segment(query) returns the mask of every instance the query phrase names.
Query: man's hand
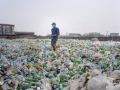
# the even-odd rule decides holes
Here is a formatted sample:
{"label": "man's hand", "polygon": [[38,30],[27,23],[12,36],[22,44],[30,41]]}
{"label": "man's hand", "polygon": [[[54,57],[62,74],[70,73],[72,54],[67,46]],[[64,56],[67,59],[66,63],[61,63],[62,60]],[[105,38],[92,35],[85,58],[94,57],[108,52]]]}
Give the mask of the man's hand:
{"label": "man's hand", "polygon": [[49,34],[50,35],[47,35],[48,38],[52,38],[53,36]]}
{"label": "man's hand", "polygon": [[61,34],[60,33],[58,30],[57,36]]}
{"label": "man's hand", "polygon": [[53,35],[51,36],[58,36],[55,34]]}

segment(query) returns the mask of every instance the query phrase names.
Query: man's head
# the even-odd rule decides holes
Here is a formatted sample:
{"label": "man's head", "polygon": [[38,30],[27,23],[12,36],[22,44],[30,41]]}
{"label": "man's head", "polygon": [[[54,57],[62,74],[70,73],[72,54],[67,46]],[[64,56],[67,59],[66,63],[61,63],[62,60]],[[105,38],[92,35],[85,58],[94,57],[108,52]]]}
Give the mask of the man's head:
{"label": "man's head", "polygon": [[53,27],[56,27],[56,23],[54,21],[52,24]]}

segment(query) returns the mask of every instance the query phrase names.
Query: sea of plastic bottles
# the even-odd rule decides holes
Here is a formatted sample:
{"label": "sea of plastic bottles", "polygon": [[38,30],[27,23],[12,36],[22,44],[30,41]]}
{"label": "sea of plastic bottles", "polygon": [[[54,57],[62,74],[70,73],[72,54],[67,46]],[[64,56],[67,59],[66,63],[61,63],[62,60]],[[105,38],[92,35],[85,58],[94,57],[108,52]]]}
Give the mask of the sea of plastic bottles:
{"label": "sea of plastic bottles", "polygon": [[[103,76],[114,78],[115,80],[120,78],[120,42],[108,41],[104,41],[104,42],[96,40],[97,39],[87,40],[63,39],[59,39],[56,46],[57,50],[53,52],[51,45],[51,41],[48,39],[15,39],[11,40],[5,39],[0,39],[0,88],[2,88],[2,90],[64,90],[96,90],[115,90],[113,89],[90,89],[90,85],[89,83],[92,78],[96,78],[96,72],[98,76]],[[77,89],[72,87],[72,79],[74,83],[74,81],[77,80],[80,82],[84,82],[82,86],[78,85]],[[114,75],[113,72],[117,72]],[[70,88],[68,89],[64,89],[68,87]],[[115,84],[118,85],[118,82]],[[84,84],[88,84],[89,85],[84,85]]]}

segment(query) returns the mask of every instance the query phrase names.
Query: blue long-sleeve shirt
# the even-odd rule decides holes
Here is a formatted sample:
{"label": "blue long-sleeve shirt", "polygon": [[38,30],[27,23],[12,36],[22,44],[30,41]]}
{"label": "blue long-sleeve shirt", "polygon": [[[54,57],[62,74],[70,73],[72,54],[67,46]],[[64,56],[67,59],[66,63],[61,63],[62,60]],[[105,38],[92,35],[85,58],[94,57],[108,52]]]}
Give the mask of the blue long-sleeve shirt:
{"label": "blue long-sleeve shirt", "polygon": [[[59,28],[55,27],[54,26],[51,30],[53,37],[54,38],[58,38],[58,35],[57,35],[59,31]],[[54,36],[55,35],[57,36]]]}

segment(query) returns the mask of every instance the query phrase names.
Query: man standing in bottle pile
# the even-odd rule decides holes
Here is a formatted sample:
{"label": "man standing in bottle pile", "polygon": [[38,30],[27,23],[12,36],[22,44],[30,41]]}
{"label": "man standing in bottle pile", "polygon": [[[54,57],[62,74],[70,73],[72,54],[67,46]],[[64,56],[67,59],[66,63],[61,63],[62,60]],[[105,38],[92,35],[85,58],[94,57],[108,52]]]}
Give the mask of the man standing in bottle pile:
{"label": "man standing in bottle pile", "polygon": [[52,24],[53,28],[51,29],[52,37],[51,42],[51,46],[52,46],[54,51],[56,51],[56,46],[55,48],[56,44],[56,43],[58,39],[58,35],[60,35],[59,28],[56,27],[56,23],[54,21]]}

